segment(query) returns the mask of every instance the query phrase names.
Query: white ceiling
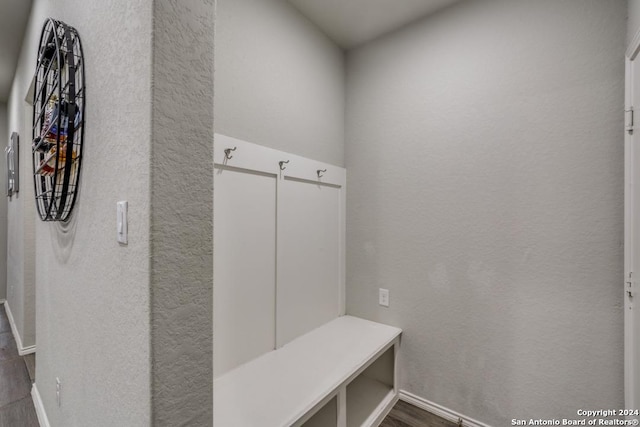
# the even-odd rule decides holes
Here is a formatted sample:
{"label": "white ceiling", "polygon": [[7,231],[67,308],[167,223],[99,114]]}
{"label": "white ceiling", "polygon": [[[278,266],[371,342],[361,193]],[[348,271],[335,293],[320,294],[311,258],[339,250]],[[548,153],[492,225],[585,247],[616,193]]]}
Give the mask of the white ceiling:
{"label": "white ceiling", "polygon": [[350,49],[401,27],[409,23],[432,13],[459,0],[287,0],[295,7],[317,25],[334,41],[344,49]]}
{"label": "white ceiling", "polygon": [[0,0],[0,102],[6,102],[8,97],[12,82],[29,14],[31,8],[32,0]]}

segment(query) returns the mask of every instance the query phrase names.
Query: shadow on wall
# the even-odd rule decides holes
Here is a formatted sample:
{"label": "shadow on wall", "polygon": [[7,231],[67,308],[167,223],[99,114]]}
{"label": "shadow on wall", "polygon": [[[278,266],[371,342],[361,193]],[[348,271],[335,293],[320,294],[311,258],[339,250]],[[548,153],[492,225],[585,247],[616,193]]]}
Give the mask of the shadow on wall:
{"label": "shadow on wall", "polygon": [[56,221],[54,227],[49,227],[49,231],[51,235],[51,249],[50,253],[53,253],[58,261],[62,264],[66,264],[70,257],[75,239],[77,227],[77,219],[79,211],[79,203],[76,201],[75,212],[71,216],[70,220],[66,222]]}

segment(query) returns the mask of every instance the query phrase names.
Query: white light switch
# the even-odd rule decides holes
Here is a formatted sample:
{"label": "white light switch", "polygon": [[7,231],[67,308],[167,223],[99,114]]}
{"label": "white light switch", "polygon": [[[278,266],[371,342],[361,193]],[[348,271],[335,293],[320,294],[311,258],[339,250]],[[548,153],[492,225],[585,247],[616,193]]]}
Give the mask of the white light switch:
{"label": "white light switch", "polygon": [[128,244],[128,226],[127,221],[128,201],[118,201],[117,204],[117,241],[122,244]]}

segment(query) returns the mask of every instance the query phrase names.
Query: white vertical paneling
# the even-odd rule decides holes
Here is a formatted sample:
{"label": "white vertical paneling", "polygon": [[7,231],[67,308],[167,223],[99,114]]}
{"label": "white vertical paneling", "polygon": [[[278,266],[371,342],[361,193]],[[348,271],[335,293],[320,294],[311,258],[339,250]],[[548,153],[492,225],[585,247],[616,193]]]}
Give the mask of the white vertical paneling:
{"label": "white vertical paneling", "polygon": [[214,188],[214,331],[216,338],[214,345],[214,375],[219,375],[344,314],[344,279],[345,169],[222,135],[216,134],[214,153],[215,170]]}
{"label": "white vertical paneling", "polygon": [[277,348],[295,338],[339,316],[341,309],[340,305],[341,279],[341,188],[310,181],[286,179],[280,181],[278,199],[278,275],[277,298]]}
{"label": "white vertical paneling", "polygon": [[276,216],[276,175],[232,169],[217,166],[215,171],[214,216],[214,377],[218,376],[237,366],[274,349],[275,332]]}

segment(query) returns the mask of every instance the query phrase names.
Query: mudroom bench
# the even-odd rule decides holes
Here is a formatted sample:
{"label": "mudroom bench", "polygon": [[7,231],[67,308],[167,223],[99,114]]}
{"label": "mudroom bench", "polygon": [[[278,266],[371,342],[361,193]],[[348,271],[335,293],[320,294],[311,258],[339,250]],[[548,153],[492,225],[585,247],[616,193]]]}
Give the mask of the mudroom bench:
{"label": "mudroom bench", "polygon": [[377,426],[395,403],[398,397],[396,356],[399,349],[401,329],[349,316],[341,316],[297,338],[280,348],[267,353],[224,374],[214,381],[214,425],[224,427],[284,427],[295,426],[318,427],[334,427]]}

